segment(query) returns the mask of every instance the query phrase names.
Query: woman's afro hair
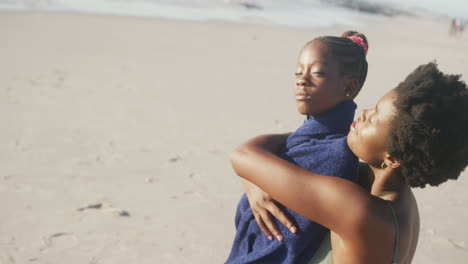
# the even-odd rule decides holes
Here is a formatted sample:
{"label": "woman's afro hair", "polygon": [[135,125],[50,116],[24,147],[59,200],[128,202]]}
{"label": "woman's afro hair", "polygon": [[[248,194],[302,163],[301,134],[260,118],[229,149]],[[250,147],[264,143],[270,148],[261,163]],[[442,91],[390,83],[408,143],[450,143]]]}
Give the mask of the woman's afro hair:
{"label": "woman's afro hair", "polygon": [[393,121],[391,134],[387,145],[389,153],[400,160],[402,173],[407,183],[412,187],[419,187],[423,188],[428,184],[436,186],[450,179],[457,179],[468,164],[468,92],[466,84],[460,80],[460,75],[446,75],[439,71],[435,62],[420,66],[414,71],[402,82],[396,87],[397,97],[395,101],[396,116]]}

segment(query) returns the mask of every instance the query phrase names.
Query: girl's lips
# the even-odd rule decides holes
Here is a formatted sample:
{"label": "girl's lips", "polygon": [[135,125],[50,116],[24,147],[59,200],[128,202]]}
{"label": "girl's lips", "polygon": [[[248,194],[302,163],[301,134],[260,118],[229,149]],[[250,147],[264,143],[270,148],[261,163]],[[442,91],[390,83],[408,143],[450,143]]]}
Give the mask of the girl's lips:
{"label": "girl's lips", "polygon": [[303,94],[296,94],[296,98],[295,96],[296,100],[297,100],[301,101],[310,99],[311,97],[309,95]]}

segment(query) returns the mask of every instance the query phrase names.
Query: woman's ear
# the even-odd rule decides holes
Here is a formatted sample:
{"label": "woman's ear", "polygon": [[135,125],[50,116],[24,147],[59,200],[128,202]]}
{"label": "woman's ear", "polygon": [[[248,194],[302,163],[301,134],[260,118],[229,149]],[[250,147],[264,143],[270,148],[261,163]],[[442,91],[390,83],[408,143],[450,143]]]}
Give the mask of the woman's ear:
{"label": "woman's ear", "polygon": [[359,82],[357,79],[353,78],[346,78],[344,82],[344,90],[347,97],[352,98],[353,98],[358,94],[359,90]]}
{"label": "woman's ear", "polygon": [[394,169],[400,167],[400,161],[394,157],[388,154],[387,154],[385,158],[384,157],[384,162],[386,166]]}

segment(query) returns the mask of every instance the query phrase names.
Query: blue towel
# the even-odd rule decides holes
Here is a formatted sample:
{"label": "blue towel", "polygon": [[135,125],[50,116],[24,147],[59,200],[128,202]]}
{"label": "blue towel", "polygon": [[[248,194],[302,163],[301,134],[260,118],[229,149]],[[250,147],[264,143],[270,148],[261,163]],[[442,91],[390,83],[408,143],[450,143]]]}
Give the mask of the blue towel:
{"label": "blue towel", "polygon": [[[279,156],[303,168],[320,174],[333,176],[357,182],[358,174],[358,158],[352,153],[347,144],[347,134],[354,117],[356,105],[353,101],[347,101],[338,105],[326,114],[316,118],[307,117],[303,125],[288,137],[284,150]],[[283,206],[279,206],[294,223],[297,228],[296,234],[292,234],[286,227],[276,219],[276,223],[284,238],[282,243],[277,240],[270,241],[260,229],[254,217],[245,193],[239,202],[235,218],[236,234],[230,255],[226,263],[231,264],[256,263],[307,263],[318,248],[327,230],[326,228],[313,222]]]}

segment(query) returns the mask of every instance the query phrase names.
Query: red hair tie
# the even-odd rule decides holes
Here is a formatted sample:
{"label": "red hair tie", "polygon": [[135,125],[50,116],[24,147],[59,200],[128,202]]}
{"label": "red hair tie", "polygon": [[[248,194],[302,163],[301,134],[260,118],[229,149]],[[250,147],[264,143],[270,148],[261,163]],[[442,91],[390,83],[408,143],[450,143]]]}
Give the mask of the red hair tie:
{"label": "red hair tie", "polygon": [[350,39],[350,40],[364,48],[365,52],[365,55],[367,55],[368,48],[368,44],[364,42],[364,41],[361,37],[357,36],[349,36],[346,38]]}

